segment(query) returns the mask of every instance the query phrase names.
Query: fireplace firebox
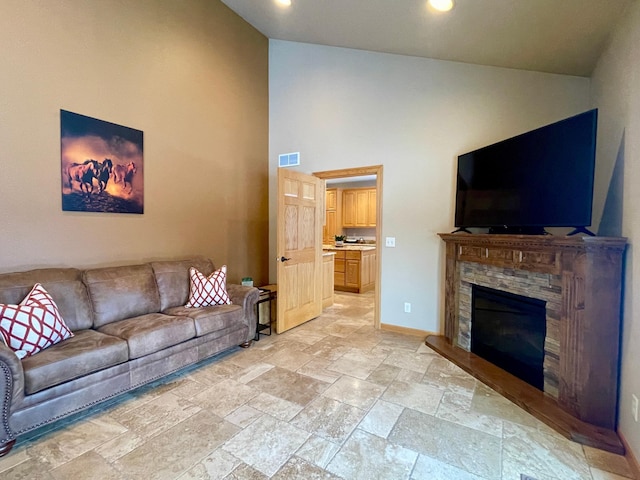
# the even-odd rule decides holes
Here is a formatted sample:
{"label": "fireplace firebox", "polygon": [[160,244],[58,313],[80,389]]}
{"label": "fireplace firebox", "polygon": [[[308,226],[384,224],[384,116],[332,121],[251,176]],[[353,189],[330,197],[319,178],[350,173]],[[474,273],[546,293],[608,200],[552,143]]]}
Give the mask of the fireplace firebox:
{"label": "fireplace firebox", "polygon": [[544,391],[544,343],[546,335],[546,301],[519,295],[478,285],[472,285],[472,306],[471,351],[539,389]]}

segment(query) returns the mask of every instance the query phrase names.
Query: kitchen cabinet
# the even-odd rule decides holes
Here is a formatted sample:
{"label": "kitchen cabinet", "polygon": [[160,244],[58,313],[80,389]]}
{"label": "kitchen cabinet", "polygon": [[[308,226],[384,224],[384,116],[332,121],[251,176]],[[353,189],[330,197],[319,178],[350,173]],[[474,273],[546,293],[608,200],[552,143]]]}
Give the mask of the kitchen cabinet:
{"label": "kitchen cabinet", "polygon": [[335,240],[335,235],[343,233],[340,221],[340,214],[339,205],[340,205],[338,189],[334,188],[332,189],[327,189],[325,196],[325,223],[323,227],[323,244],[333,244]]}
{"label": "kitchen cabinet", "polygon": [[337,208],[337,191],[336,187],[331,189],[327,189],[326,192],[326,209],[329,210],[336,210]]}
{"label": "kitchen cabinet", "polygon": [[322,266],[323,273],[322,304],[323,309],[333,305],[334,301],[334,260],[335,254],[332,252],[324,252]]}
{"label": "kitchen cabinet", "polygon": [[333,244],[335,240],[335,235],[339,234],[338,233],[337,216],[337,211],[327,211],[326,216],[325,225],[323,229],[323,244]]}
{"label": "kitchen cabinet", "polygon": [[360,281],[361,277],[360,274],[361,262],[360,258],[362,253],[358,251],[345,251],[346,256],[345,263],[345,286],[351,288],[360,289]]}
{"label": "kitchen cabinet", "polygon": [[337,247],[329,251],[335,252],[334,269],[334,289],[340,291],[345,291],[358,293],[362,293],[373,289],[375,285],[377,266],[376,261],[377,257],[375,248],[367,247],[349,250],[350,247],[344,247],[346,250]]}
{"label": "kitchen cabinet", "polygon": [[374,288],[377,274],[377,256],[375,248],[374,250],[364,251],[363,250],[361,260],[362,264],[361,269],[361,288],[366,291]]}
{"label": "kitchen cabinet", "polygon": [[342,192],[342,227],[354,228],[363,227],[376,227],[376,209],[377,193],[375,188],[358,188],[356,189],[344,189]]}
{"label": "kitchen cabinet", "polygon": [[343,226],[348,227],[354,227],[356,222],[356,192],[352,189],[347,190],[343,190],[342,195],[342,222]]}
{"label": "kitchen cabinet", "polygon": [[338,290],[345,285],[345,251],[338,251],[332,250],[335,252],[334,265],[334,289]]}

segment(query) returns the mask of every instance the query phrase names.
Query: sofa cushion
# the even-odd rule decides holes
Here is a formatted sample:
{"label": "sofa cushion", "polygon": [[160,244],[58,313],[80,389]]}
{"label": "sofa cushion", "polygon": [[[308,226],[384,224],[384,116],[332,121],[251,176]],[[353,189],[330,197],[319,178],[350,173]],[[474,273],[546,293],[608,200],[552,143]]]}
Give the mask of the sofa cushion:
{"label": "sofa cushion", "polygon": [[127,341],[129,349],[129,358],[132,359],[141,357],[180,343],[195,337],[195,328],[193,320],[186,317],[165,315],[161,313],[152,313],[115,322],[102,326],[98,330],[103,333],[121,338]]}
{"label": "sofa cushion", "polygon": [[67,268],[51,268],[47,269],[39,269],[22,272],[0,274],[0,303],[11,304],[17,304],[27,295],[36,283],[40,283],[52,297],[56,304],[61,315],[69,329],[73,331],[91,328],[93,324],[93,316],[89,299],[85,286],[82,281],[82,273],[79,269]]}
{"label": "sofa cushion", "polygon": [[184,260],[153,262],[151,264],[155,275],[160,296],[161,305],[160,310],[164,311],[168,308],[178,306],[182,306],[186,304],[188,299],[190,286],[189,268],[194,267],[207,276],[211,274],[214,270],[214,266],[210,260],[204,257],[195,257],[193,258]]}
{"label": "sofa cushion", "polygon": [[217,305],[232,304],[226,289],[226,264],[219,269],[215,271],[208,276],[204,275],[195,268],[190,268],[190,289],[189,300],[185,307],[192,308],[196,308]]}
{"label": "sofa cushion", "polygon": [[242,307],[237,305],[219,305],[199,308],[189,308],[185,306],[172,307],[164,312],[170,315],[188,316],[195,322],[196,335],[199,337],[216,331],[235,326],[244,325],[244,313]]}
{"label": "sofa cushion", "polygon": [[32,394],[45,389],[108,367],[128,361],[128,351],[127,344],[124,340],[92,330],[76,331],[74,337],[69,338],[38,353],[22,360],[25,379],[25,394]]}
{"label": "sofa cushion", "polygon": [[97,328],[109,323],[160,311],[160,299],[153,271],[149,264],[103,268],[87,270],[83,272],[83,278],[88,290],[94,312],[94,327]]}

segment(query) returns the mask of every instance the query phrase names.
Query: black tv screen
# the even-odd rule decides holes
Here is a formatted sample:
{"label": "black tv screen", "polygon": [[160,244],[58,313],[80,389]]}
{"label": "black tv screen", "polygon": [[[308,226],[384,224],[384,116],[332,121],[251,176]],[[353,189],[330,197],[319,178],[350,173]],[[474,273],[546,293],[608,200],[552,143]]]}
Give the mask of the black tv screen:
{"label": "black tv screen", "polygon": [[597,121],[597,109],[589,111],[459,156],[458,159],[455,226],[460,228],[483,227],[511,232],[543,231],[544,227],[576,227],[583,228],[591,224]]}

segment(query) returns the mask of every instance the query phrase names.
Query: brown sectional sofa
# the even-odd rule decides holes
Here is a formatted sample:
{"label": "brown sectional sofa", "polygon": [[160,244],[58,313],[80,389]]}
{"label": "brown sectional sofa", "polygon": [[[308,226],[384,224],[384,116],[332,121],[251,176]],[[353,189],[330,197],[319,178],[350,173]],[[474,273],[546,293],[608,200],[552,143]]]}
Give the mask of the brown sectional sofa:
{"label": "brown sectional sofa", "polygon": [[186,260],[152,262],[146,264],[82,270],[70,268],[39,269],[25,272],[0,274],[0,303],[17,304],[25,297],[36,282],[41,283],[55,301],[62,317],[74,336],[22,360],[0,341],[0,456],[9,452],[17,436],[82,410],[235,346],[249,346],[255,334],[258,289],[229,283],[226,288],[233,304],[196,308],[185,308],[189,293],[189,269],[192,265],[208,276],[215,268],[210,260],[198,257]]}

